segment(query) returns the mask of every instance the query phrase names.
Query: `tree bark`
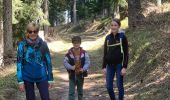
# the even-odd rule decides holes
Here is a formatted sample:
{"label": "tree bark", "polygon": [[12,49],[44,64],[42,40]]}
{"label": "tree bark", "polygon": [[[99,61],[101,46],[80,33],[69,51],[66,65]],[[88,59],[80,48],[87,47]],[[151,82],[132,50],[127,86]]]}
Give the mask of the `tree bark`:
{"label": "tree bark", "polygon": [[76,6],[76,0],[74,0],[73,3],[73,23],[76,24],[77,22],[77,14],[76,11],[77,13]]}
{"label": "tree bark", "polygon": [[114,5],[114,11],[113,9],[114,12],[112,17],[115,18],[120,18],[119,7],[118,3]]}
{"label": "tree bark", "polygon": [[[49,18],[48,3],[48,0],[44,0],[44,15],[46,16],[44,16],[47,21]],[[44,25],[44,34],[47,35],[48,33],[48,25]]]}
{"label": "tree bark", "polygon": [[157,6],[161,6],[162,4],[162,0],[157,0]]}
{"label": "tree bark", "polygon": [[128,24],[130,29],[132,29],[136,27],[141,24],[141,21],[143,17],[141,13],[141,7],[140,0],[128,0],[128,21],[129,23]]}
{"label": "tree bark", "polygon": [[12,60],[9,58],[13,58],[13,42],[12,27],[12,0],[3,0],[3,35],[2,40],[3,38],[2,48],[4,49],[3,52],[4,60],[4,64],[11,62],[8,60]]}
{"label": "tree bark", "polygon": [[4,50],[3,47],[3,34],[2,25],[2,21],[0,17],[0,69],[2,65],[3,66],[4,66],[3,59],[4,58],[3,55]]}

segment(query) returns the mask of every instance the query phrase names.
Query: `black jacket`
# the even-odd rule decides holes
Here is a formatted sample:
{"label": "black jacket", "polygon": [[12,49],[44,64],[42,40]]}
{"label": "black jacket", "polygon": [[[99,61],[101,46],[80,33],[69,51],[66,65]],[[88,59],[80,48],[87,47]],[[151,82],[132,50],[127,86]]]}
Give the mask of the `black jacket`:
{"label": "black jacket", "polygon": [[[124,34],[122,37],[122,44],[124,55],[122,55],[121,50],[121,49],[120,45],[112,47],[108,47],[107,44],[110,45],[112,45],[120,43],[120,38],[121,36],[119,36],[123,33],[118,33],[115,35],[114,36],[111,32],[111,34],[107,35],[105,39],[104,46],[104,50],[103,63],[103,67],[101,68],[105,68],[107,64],[121,64],[122,62],[122,66],[125,68],[127,68],[128,60],[128,42],[126,37]],[[106,42],[109,41],[108,43]]]}

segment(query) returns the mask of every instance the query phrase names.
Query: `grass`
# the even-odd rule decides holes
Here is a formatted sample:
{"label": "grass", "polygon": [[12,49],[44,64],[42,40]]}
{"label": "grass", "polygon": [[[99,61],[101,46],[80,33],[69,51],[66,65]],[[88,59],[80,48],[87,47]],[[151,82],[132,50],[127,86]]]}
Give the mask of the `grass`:
{"label": "grass", "polygon": [[12,96],[12,95],[15,91],[17,87],[17,83],[15,71],[15,66],[13,65],[8,65],[10,66],[6,66],[5,70],[4,68],[2,73],[1,71],[0,74],[1,72],[0,77],[0,100],[6,100],[6,99],[9,95]]}

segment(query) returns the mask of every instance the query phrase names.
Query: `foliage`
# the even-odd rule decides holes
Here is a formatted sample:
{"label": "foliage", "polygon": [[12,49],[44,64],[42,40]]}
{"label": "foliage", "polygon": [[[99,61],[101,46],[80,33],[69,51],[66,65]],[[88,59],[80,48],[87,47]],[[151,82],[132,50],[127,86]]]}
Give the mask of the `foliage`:
{"label": "foliage", "polygon": [[17,41],[25,37],[25,31],[26,25],[30,22],[35,22],[39,24],[41,25],[39,26],[48,25],[49,25],[48,21],[44,19],[44,14],[42,8],[42,4],[43,4],[42,0],[13,0],[13,6],[12,4],[13,10],[12,8],[13,12],[13,32],[15,40],[17,40]]}
{"label": "foliage", "polygon": [[56,23],[60,23],[64,22],[64,11],[66,11],[67,4],[66,6],[67,2],[67,0],[49,0],[49,20],[51,25],[54,26],[54,22],[56,25]]}

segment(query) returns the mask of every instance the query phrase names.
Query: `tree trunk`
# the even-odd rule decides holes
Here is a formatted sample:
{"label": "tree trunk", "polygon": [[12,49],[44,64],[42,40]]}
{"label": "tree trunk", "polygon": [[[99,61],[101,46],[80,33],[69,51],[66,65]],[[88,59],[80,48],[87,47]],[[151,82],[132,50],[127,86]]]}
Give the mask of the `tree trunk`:
{"label": "tree trunk", "polygon": [[3,34],[2,25],[2,21],[0,17],[0,69],[2,65],[3,66],[4,66],[3,59],[4,58],[3,55],[4,50],[3,47]]}
{"label": "tree trunk", "polygon": [[107,14],[109,18],[110,16],[111,10],[110,12],[111,9],[109,4],[107,8]]}
{"label": "tree trunk", "polygon": [[9,58],[13,58],[13,43],[12,28],[12,0],[3,0],[3,36],[2,40],[3,38],[3,44],[2,42],[3,46],[2,47],[4,50],[3,55],[4,53],[4,64],[11,62],[10,60],[12,60]]}
{"label": "tree trunk", "polygon": [[102,0],[102,18],[105,18],[105,4],[104,0]]}
{"label": "tree trunk", "polygon": [[73,22],[73,0],[70,0],[70,8],[69,15],[70,13],[71,22]]}
{"label": "tree trunk", "polygon": [[111,17],[116,18],[120,18],[119,7],[119,5],[117,4],[114,5],[114,9],[113,16]]}
{"label": "tree trunk", "polygon": [[141,13],[141,7],[140,0],[128,0],[128,23],[129,21],[128,25],[129,23],[129,28],[132,29],[136,27],[141,24],[142,17],[143,17]]}
{"label": "tree trunk", "polygon": [[161,6],[162,4],[162,0],[157,0],[157,6]]}
{"label": "tree trunk", "polygon": [[[44,15],[46,16],[44,16],[47,21],[49,18],[48,3],[48,0],[44,0]],[[44,25],[44,34],[47,35],[48,33],[48,26],[46,25]]]}
{"label": "tree trunk", "polygon": [[73,23],[76,24],[77,22],[77,14],[76,11],[77,13],[76,6],[76,0],[74,0],[73,3]]}

